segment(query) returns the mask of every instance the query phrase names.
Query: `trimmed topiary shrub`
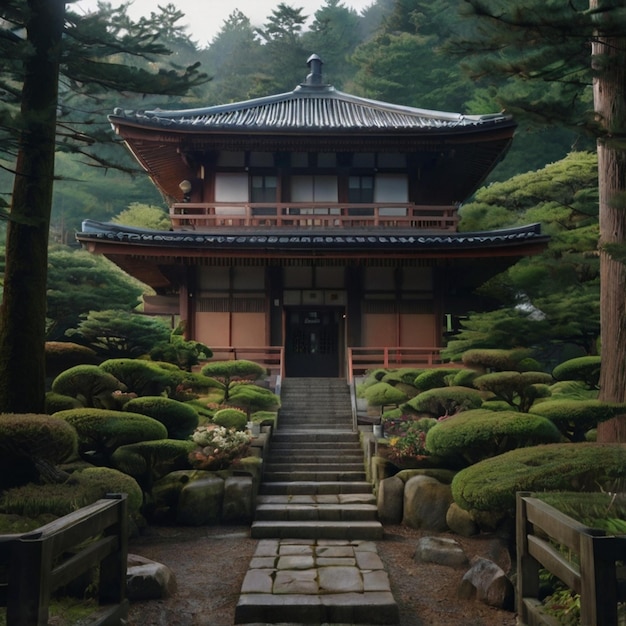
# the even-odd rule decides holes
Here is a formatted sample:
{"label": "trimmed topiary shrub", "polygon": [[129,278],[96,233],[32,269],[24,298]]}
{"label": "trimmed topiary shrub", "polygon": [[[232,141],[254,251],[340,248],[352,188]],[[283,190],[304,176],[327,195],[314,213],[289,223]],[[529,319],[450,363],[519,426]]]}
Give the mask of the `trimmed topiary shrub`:
{"label": "trimmed topiary shrub", "polygon": [[471,388],[474,388],[474,380],[481,374],[477,371],[472,369],[464,368],[457,369],[455,374],[450,375],[448,378],[450,386],[463,386]]}
{"label": "trimmed topiary shrub", "polygon": [[512,449],[541,444],[558,442],[562,439],[559,430],[547,419],[537,415],[517,413],[513,411],[495,412],[484,409],[477,409],[463,412],[444,421],[440,421],[427,432],[425,447],[429,453],[442,457],[463,458],[467,464],[472,464],[487,458],[501,454]]}
{"label": "trimmed topiary shrub", "polygon": [[364,397],[370,406],[381,407],[391,405],[398,405],[406,401],[408,398],[406,393],[400,389],[385,382],[379,382],[367,387],[364,393]]}
{"label": "trimmed topiary shrub", "polygon": [[172,383],[168,371],[154,363],[141,359],[119,358],[104,361],[100,366],[103,371],[107,372],[123,383],[129,393],[133,393],[139,396],[155,396],[160,395],[168,390]]}
{"label": "trimmed topiary shrub", "polygon": [[70,396],[59,394],[51,391],[46,393],[45,400],[45,407],[46,413],[50,415],[61,410],[84,407],[83,406],[80,401],[76,398]]}
{"label": "trimmed topiary shrub", "polygon": [[478,408],[483,403],[483,394],[476,390],[465,387],[442,387],[429,390],[419,394],[407,402],[404,406],[417,413],[421,414],[426,413],[433,417],[438,418],[450,416],[460,412]]}
{"label": "trimmed topiary shrub", "polygon": [[228,401],[232,384],[243,381],[253,382],[266,375],[267,371],[266,368],[257,363],[242,359],[237,360],[219,361],[209,363],[201,369],[201,374],[219,381],[223,385],[224,391],[224,400]]}
{"label": "trimmed topiary shrub", "polygon": [[423,368],[400,368],[392,370],[387,370],[388,373],[380,379],[384,382],[388,382],[393,385],[398,382],[414,387],[415,378],[424,372]]}
{"label": "trimmed topiary shrub", "polygon": [[141,414],[155,419],[163,424],[167,429],[169,439],[188,439],[198,425],[199,419],[198,414],[193,407],[182,402],[161,396],[144,396],[129,400],[124,406],[124,411]]}
{"label": "trimmed topiary shrub", "polygon": [[235,384],[231,386],[230,394],[228,400],[227,405],[242,409],[246,414],[249,420],[251,413],[261,410],[277,410],[280,406],[280,401],[279,397],[268,389],[254,384]]}
{"label": "trimmed topiary shrub", "polygon": [[197,446],[190,440],[185,441],[172,439],[162,439],[160,440],[147,441],[121,446],[116,449],[111,458],[112,463],[115,468],[133,477],[144,490],[149,493],[155,481],[161,478],[170,472],[185,469],[192,469],[189,460],[189,455]]}
{"label": "trimmed topiary shrub", "polygon": [[131,517],[138,515],[143,501],[143,495],[140,487],[133,478],[117,470],[103,467],[90,467],[73,473],[70,480],[64,483],[48,484],[30,484],[5,491],[0,500],[0,511],[6,514],[10,513],[30,517],[48,514],[58,517],[69,514],[102,498],[108,493],[126,493],[128,497],[128,510]]}
{"label": "trimmed topiary shrub", "polygon": [[235,408],[225,408],[217,411],[213,417],[213,423],[219,426],[222,426],[228,429],[234,429],[240,431],[245,430],[247,422],[247,415],[242,411]]}
{"label": "trimmed topiary shrub", "polygon": [[484,372],[505,371],[509,370],[520,371],[526,371],[528,365],[522,362],[530,356],[530,350],[524,349],[507,350],[505,349],[471,349],[463,353],[462,358],[462,362],[466,367],[479,370]]}
{"label": "trimmed topiary shrub", "polygon": [[113,397],[114,392],[126,391],[125,385],[113,375],[94,365],[80,365],[71,368],[61,373],[54,379],[51,389],[55,393],[76,398],[84,407],[107,408],[113,408],[117,405]]}
{"label": "trimmed topiary shrub", "polygon": [[587,432],[595,428],[601,422],[626,413],[626,404],[611,404],[592,399],[588,400],[549,400],[534,404],[533,413],[544,416],[554,423],[565,438],[573,442],[580,442],[585,441]]}
{"label": "trimmed topiary shrub", "polygon": [[104,410],[105,409],[84,408],[86,409],[74,409],[58,412],[53,416],[64,420],[75,428],[78,434],[78,452],[85,459],[96,464],[109,464],[110,456],[117,447],[137,442],[167,438],[167,430],[165,426],[153,418],[129,412]]}
{"label": "trimmed topiary shrub", "polygon": [[575,400],[582,400],[597,399],[598,395],[598,390],[592,389],[588,389],[586,385],[580,381],[560,381],[562,382],[557,382],[550,386],[550,398],[554,400],[560,399]]}
{"label": "trimmed topiary shrub", "polygon": [[432,389],[447,386],[449,377],[456,375],[460,368],[442,368],[444,367],[424,370],[414,379],[413,383],[419,392],[423,392]]}
{"label": "trimmed topiary shrub", "polygon": [[492,393],[495,399],[502,400],[521,412],[528,412],[537,398],[549,395],[549,390],[546,386],[553,382],[552,376],[543,372],[530,372],[502,371],[479,376],[474,380],[474,384],[477,389]]}
{"label": "trimmed topiary shrub", "polygon": [[560,381],[582,381],[588,389],[599,389],[599,383],[601,360],[600,356],[585,356],[568,360],[556,366],[552,373],[555,380]]}
{"label": "trimmed topiary shrub", "polygon": [[95,351],[88,347],[72,342],[48,341],[45,344],[45,367],[46,375],[50,377],[55,377],[62,372],[75,366],[84,364],[97,365],[98,361]]}
{"label": "trimmed topiary shrub", "polygon": [[513,450],[498,456],[484,460],[460,471],[452,481],[452,492],[455,502],[462,508],[477,514],[488,513],[502,517],[515,515],[516,492],[521,491],[539,492],[544,491],[587,491],[591,492],[623,490],[626,479],[626,448],[619,444],[575,443],[560,443]]}
{"label": "trimmed topiary shrub", "polygon": [[47,415],[35,414],[16,414],[8,413],[0,415],[0,486],[10,486],[37,479],[40,471],[66,461],[76,455],[78,438],[76,430],[64,420]]}

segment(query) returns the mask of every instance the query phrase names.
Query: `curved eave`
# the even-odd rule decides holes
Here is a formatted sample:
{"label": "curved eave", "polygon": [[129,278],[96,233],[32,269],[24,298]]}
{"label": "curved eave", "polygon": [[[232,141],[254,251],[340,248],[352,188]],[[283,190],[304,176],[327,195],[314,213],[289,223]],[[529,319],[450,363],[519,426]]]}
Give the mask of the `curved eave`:
{"label": "curved eave", "polygon": [[470,257],[488,249],[492,255],[499,251],[506,256],[524,254],[520,249],[541,250],[550,238],[542,234],[539,224],[501,230],[469,233],[444,233],[403,230],[355,230],[338,232],[334,230],[276,231],[257,229],[233,231],[198,232],[190,231],[154,231],[86,220],[83,224],[83,230],[75,236],[82,245],[101,252],[111,251],[114,246],[118,254],[162,255],[182,257],[192,257],[214,255],[274,256],[298,254],[308,256],[332,255],[353,256],[378,254],[404,256],[422,256],[427,257],[458,254]]}

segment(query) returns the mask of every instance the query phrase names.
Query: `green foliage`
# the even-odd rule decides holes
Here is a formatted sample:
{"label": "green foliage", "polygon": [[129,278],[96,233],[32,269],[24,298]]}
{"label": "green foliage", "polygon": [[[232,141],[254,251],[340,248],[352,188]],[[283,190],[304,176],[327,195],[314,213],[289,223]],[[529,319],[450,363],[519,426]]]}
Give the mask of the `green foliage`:
{"label": "green foliage", "polygon": [[173,471],[192,468],[189,462],[189,455],[195,448],[195,444],[191,440],[165,439],[144,441],[118,447],[111,456],[111,463],[118,470],[133,477],[144,490],[149,493],[155,481]]}
{"label": "green foliage", "polygon": [[213,417],[213,423],[219,426],[222,426],[228,429],[234,429],[240,431],[245,430],[247,422],[247,417],[245,413],[240,410],[233,408],[226,408],[216,411]]}
{"label": "green foliage", "polygon": [[231,385],[231,389],[226,403],[230,406],[233,406],[244,410],[249,420],[251,413],[262,410],[275,410],[279,408],[280,404],[280,398],[268,389],[257,385],[244,383],[240,384]]}
{"label": "green foliage", "polygon": [[58,411],[63,410],[83,407],[83,404],[76,398],[64,395],[50,391],[46,393],[45,404],[46,413],[50,415]]}
{"label": "green foliage", "polygon": [[474,386],[474,380],[481,374],[477,370],[471,369],[462,368],[457,370],[455,374],[451,375],[448,379],[450,386],[461,386],[473,388]]}
{"label": "green foliage", "polygon": [[172,363],[186,371],[191,371],[192,366],[199,364],[201,360],[205,360],[213,356],[211,349],[200,342],[184,340],[184,335],[186,328],[184,323],[180,323],[177,328],[172,331],[168,342],[164,343],[160,343],[150,350],[149,356],[152,360]]}
{"label": "green foliage", "polygon": [[377,382],[366,388],[363,394],[369,405],[375,407],[380,407],[392,405],[399,405],[407,400],[407,394],[399,388],[393,386],[386,382]]}
{"label": "green foliage", "polygon": [[443,457],[462,458],[468,465],[495,456],[512,449],[548,443],[558,443],[561,439],[560,433],[548,419],[533,414],[522,414],[512,411],[502,411],[496,412],[483,409],[477,409],[464,412],[442,421],[428,431],[426,439],[426,449],[432,454]]}
{"label": "green foliage", "polygon": [[5,491],[0,500],[0,511],[32,517],[48,514],[59,517],[69,514],[102,498],[108,493],[126,493],[128,497],[128,508],[130,516],[138,515],[143,501],[143,495],[140,487],[133,478],[117,470],[104,467],[90,467],[73,473],[70,480],[64,483],[44,484],[40,485],[33,483]]}
{"label": "green foliage", "polygon": [[255,381],[267,374],[266,368],[257,363],[248,360],[240,359],[225,361],[217,361],[209,363],[201,368],[201,374],[208,377],[213,378],[221,382],[224,388],[225,394],[225,401],[229,400],[230,388],[233,383],[244,381]]}
{"label": "green foliage", "polygon": [[473,381],[477,389],[493,394],[494,399],[506,401],[511,407],[523,412],[528,412],[537,398],[544,397],[549,394],[549,390],[546,386],[553,382],[552,376],[543,372],[531,372],[501,371],[479,376]]}
{"label": "green foliage", "polygon": [[572,400],[562,399],[560,400],[548,400],[536,403],[532,409],[533,413],[544,416],[553,422],[565,438],[574,442],[580,442],[585,441],[587,432],[595,428],[601,422],[626,413],[626,404],[615,404],[603,402],[595,399],[583,400]]}
{"label": "green foliage", "polygon": [[417,389],[421,392],[431,389],[445,386],[449,384],[449,379],[459,373],[459,368],[446,368],[442,367],[425,370],[417,375],[413,383]]}
{"label": "green foliage", "polygon": [[142,396],[131,400],[124,404],[124,411],[146,415],[162,423],[167,429],[169,439],[185,440],[189,437],[198,425],[198,414],[193,407],[176,400],[159,396]]}
{"label": "green foliage", "polygon": [[129,412],[108,410],[92,408],[72,409],[58,412],[53,416],[64,420],[76,429],[78,436],[78,452],[83,458],[96,464],[108,464],[111,455],[117,447],[139,442],[167,438],[167,430],[163,424],[150,417]]}
{"label": "green foliage", "polygon": [[447,417],[465,411],[480,407],[483,401],[483,396],[479,391],[465,387],[440,387],[423,392],[408,401],[404,406],[417,413],[426,413],[436,418]]}
{"label": "green foliage", "polygon": [[385,436],[388,440],[388,448],[390,460],[401,463],[405,463],[407,458],[419,460],[427,455],[425,444],[427,432],[437,424],[437,420],[430,418],[416,419],[402,415],[397,417],[384,416],[383,421]]}
{"label": "green foliage", "polygon": [[71,329],[66,332],[67,336],[76,337],[89,346],[99,355],[103,358],[111,358],[136,357],[148,354],[155,344],[168,341],[170,331],[162,319],[135,314],[121,310],[108,310],[104,311],[90,311],[82,320],[75,329]]}
{"label": "green foliage", "polygon": [[580,381],[563,381],[561,382],[557,382],[550,386],[550,398],[554,400],[560,399],[581,400],[597,399],[598,395],[598,390],[588,389],[586,385]]}
{"label": "green foliage", "polygon": [[529,355],[529,351],[518,349],[514,350],[508,349],[472,349],[464,352],[462,356],[463,363],[466,367],[483,371],[501,371],[510,370],[521,371],[518,366],[520,362],[523,362]]}
{"label": "green foliage", "polygon": [[6,413],[0,415],[0,456],[2,465],[5,469],[18,459],[26,458],[33,460],[42,459],[54,464],[61,463],[76,454],[77,448],[77,433],[68,423],[61,419],[47,415],[27,414],[10,414]]}
{"label": "green foliage", "polygon": [[107,408],[115,408],[115,402],[112,395],[116,392],[126,391],[126,387],[116,377],[95,365],[79,365],[64,371],[55,378],[52,384],[52,391],[58,394],[76,398],[84,407]]}
{"label": "green foliage", "polygon": [[161,207],[137,202],[132,202],[130,205],[111,220],[114,223],[149,229],[165,231],[169,230],[171,225],[168,212]]}
{"label": "green foliage", "polygon": [[97,365],[97,359],[94,351],[87,347],[71,342],[47,341],[45,345],[46,369],[46,375],[49,377],[55,377],[63,371],[78,365],[88,364]]}
{"label": "green foliage", "polygon": [[146,360],[127,358],[119,358],[115,359],[109,359],[101,363],[100,368],[123,383],[126,390],[139,396],[156,396],[165,393],[172,385],[172,377],[170,371],[163,369],[155,363]]}
{"label": "green foliage", "polygon": [[475,512],[491,512],[510,516],[514,515],[516,491],[542,492],[547,491],[578,491],[583,492],[612,491],[616,484],[622,484],[626,477],[626,448],[616,444],[578,443],[560,443],[513,450],[496,457],[487,459],[464,469],[455,476],[452,483],[452,492],[454,500],[461,508]]}
{"label": "green foliage", "polygon": [[584,382],[588,389],[598,389],[600,374],[601,359],[600,356],[587,356],[570,359],[558,365],[553,369],[552,375],[556,381],[579,381]]}

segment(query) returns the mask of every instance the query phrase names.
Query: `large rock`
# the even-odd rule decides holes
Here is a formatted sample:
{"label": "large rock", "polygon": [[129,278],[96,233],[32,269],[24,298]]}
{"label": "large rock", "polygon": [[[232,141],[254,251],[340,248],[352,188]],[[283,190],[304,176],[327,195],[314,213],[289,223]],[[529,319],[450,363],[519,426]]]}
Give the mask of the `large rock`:
{"label": "large rock", "polygon": [[404,493],[403,524],[413,528],[424,529],[438,532],[442,532],[448,529],[446,518],[447,511],[453,500],[450,485],[443,484],[434,478],[422,475],[411,477],[406,483]]}
{"label": "large rock", "polygon": [[221,517],[225,486],[225,480],[213,473],[208,473],[205,477],[188,482],[181,491],[176,513],[176,522],[185,525],[195,526],[209,524],[219,524]]}
{"label": "large rock", "polygon": [[397,476],[392,476],[381,480],[378,486],[377,497],[377,508],[379,521],[384,524],[400,524],[403,516],[404,491],[405,485],[403,480]]}
{"label": "large rock", "polygon": [[173,595],[177,589],[176,579],[172,571],[165,565],[134,554],[128,554],[127,564],[127,596],[130,601],[138,601],[160,599]]}
{"label": "large rock", "polygon": [[449,528],[454,533],[466,537],[470,537],[479,533],[479,527],[469,512],[461,508],[454,502],[451,503],[446,514],[446,522]]}
{"label": "large rock", "polygon": [[418,541],[414,557],[415,560],[421,562],[427,562],[454,567],[465,566],[468,562],[467,557],[461,545],[455,540],[451,538],[439,537],[423,537]]}
{"label": "large rock", "polygon": [[252,521],[254,512],[254,498],[253,481],[252,476],[231,476],[226,478],[224,482],[224,490],[222,514],[222,522],[227,523],[248,523]]}
{"label": "large rock", "polygon": [[459,597],[465,599],[476,599],[490,606],[509,610],[513,610],[515,590],[513,585],[504,572],[496,563],[481,557],[474,557],[471,562],[471,567],[461,581],[458,592]]}

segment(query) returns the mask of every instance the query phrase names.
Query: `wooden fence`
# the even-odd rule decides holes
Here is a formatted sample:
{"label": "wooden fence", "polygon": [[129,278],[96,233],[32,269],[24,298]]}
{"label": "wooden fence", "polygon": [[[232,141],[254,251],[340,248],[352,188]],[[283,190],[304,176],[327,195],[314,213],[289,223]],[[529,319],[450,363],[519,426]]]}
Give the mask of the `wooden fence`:
{"label": "wooden fence", "polygon": [[571,589],[580,595],[581,626],[616,626],[618,622],[617,604],[626,600],[626,583],[618,563],[626,560],[626,536],[607,535],[604,531],[587,527],[527,493],[518,493],[516,526],[517,538],[518,611],[520,626],[555,626],[560,623],[542,610],[542,604],[539,600],[539,574],[542,567],[556,576]]}
{"label": "wooden fence", "polygon": [[0,568],[3,572],[0,588],[0,604],[6,607],[6,623],[12,626],[44,626],[48,624],[49,602],[53,593],[95,567],[99,567],[98,588],[99,609],[91,616],[90,626],[112,626],[121,624],[127,615],[126,582],[128,539],[127,502],[125,494],[112,494],[92,504],[28,533],[0,536]]}

